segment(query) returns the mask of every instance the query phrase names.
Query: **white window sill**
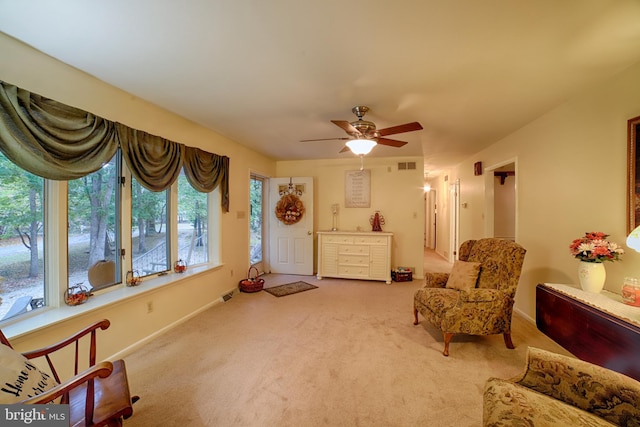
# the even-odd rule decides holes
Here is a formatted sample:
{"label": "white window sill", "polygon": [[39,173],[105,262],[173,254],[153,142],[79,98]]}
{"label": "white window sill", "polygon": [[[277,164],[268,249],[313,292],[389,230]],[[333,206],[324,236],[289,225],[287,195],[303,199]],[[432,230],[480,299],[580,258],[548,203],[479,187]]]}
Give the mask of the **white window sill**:
{"label": "white window sill", "polygon": [[7,320],[6,324],[1,325],[2,332],[9,340],[23,336],[27,334],[85,314],[94,310],[121,303],[127,300],[158,291],[165,287],[179,284],[182,280],[221,268],[223,264],[218,265],[208,265],[189,267],[185,273],[177,273],[171,272],[165,275],[158,275],[143,279],[142,283],[138,286],[130,287],[121,284],[97,291],[83,304],[75,306],[68,306],[63,303],[58,307],[46,307],[31,311],[13,320]]}

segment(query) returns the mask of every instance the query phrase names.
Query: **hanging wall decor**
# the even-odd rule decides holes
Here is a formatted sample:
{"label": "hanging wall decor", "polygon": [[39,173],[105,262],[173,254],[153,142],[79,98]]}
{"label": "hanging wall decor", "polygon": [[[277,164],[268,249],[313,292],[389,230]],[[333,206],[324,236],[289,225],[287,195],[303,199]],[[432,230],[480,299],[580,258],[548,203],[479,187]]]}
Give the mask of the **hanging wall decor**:
{"label": "hanging wall decor", "polygon": [[359,170],[357,171],[345,171],[345,208],[370,208],[371,190],[371,170]]}
{"label": "hanging wall decor", "polygon": [[278,220],[287,225],[291,225],[301,221],[305,211],[303,201],[298,197],[302,195],[302,191],[296,188],[292,182],[292,178],[291,178],[288,186],[285,190],[278,192],[281,197],[276,206],[275,213]]}

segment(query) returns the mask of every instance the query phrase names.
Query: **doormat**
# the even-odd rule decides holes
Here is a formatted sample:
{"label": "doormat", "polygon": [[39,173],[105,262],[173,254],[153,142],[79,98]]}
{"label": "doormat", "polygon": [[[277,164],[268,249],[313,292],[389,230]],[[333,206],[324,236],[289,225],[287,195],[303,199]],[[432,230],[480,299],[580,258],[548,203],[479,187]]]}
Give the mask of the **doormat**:
{"label": "doormat", "polygon": [[263,290],[277,297],[280,297],[297,293],[317,288],[317,286],[301,281],[299,281],[290,283],[269,288],[264,288]]}

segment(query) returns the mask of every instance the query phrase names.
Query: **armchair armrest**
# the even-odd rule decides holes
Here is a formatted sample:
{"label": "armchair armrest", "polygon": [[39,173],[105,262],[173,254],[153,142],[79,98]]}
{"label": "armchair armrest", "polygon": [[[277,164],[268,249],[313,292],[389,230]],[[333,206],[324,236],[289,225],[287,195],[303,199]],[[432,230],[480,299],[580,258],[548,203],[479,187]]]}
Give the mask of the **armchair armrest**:
{"label": "armchair armrest", "polygon": [[624,375],[584,361],[530,347],[528,351],[525,371],[521,376],[511,380],[521,385],[571,405],[592,413],[617,425],[627,425],[627,420],[640,420],[640,383]]}
{"label": "armchair armrest", "polygon": [[111,373],[113,369],[112,363],[106,361],[97,364],[91,367],[60,384],[59,384],[43,393],[24,400],[19,403],[24,404],[44,404],[52,401],[65,394],[84,383],[97,377],[104,378],[108,377]]}
{"label": "armchair armrest", "polygon": [[449,273],[425,273],[425,283],[424,287],[431,288],[443,288],[445,287],[449,277]]}

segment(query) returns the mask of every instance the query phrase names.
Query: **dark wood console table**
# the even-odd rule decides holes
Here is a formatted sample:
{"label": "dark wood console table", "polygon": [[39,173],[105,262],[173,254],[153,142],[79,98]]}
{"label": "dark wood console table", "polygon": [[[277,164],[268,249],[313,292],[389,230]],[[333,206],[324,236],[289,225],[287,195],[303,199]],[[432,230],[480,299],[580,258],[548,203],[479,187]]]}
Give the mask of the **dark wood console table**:
{"label": "dark wood console table", "polygon": [[600,294],[591,294],[567,285],[551,284],[539,284],[536,289],[536,322],[538,329],[578,358],[624,374],[640,381],[640,308],[624,305],[618,295],[605,291]]}

